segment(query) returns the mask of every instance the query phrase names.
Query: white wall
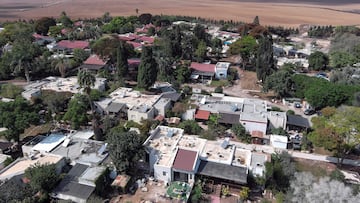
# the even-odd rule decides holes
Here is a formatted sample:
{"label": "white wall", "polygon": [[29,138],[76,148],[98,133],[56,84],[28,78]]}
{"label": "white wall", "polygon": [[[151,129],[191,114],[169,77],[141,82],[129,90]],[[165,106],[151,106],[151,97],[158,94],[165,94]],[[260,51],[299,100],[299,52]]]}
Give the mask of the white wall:
{"label": "white wall", "polygon": [[172,180],[172,171],[170,167],[168,167],[157,165],[155,163],[154,168],[154,178],[158,180],[165,181],[163,182],[170,183]]}
{"label": "white wall", "polygon": [[257,122],[245,121],[240,120],[241,124],[244,126],[247,131],[251,133],[253,131],[260,131],[264,133],[264,135],[266,135],[267,125],[267,123],[261,123]]}
{"label": "white wall", "polygon": [[152,119],[154,118],[155,110],[152,106],[147,112],[143,113],[140,112],[135,110],[128,110],[128,120],[131,120],[138,123],[141,123],[142,120],[148,119]]}

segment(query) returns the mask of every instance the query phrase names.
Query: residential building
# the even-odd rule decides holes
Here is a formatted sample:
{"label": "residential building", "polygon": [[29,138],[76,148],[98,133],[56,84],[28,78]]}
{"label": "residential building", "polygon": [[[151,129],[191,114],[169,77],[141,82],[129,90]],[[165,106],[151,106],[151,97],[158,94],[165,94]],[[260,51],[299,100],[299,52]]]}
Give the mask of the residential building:
{"label": "residential building", "polygon": [[305,131],[307,131],[310,127],[310,125],[309,120],[299,115],[287,115],[286,128],[288,130]]}
{"label": "residential building", "polygon": [[158,115],[159,115],[159,114],[164,116],[166,115],[166,111],[170,109],[172,106],[171,99],[167,98],[160,98],[154,105],[155,110],[156,110],[155,114]]}
{"label": "residential building", "polygon": [[57,172],[60,173],[62,168],[65,164],[65,160],[64,157],[56,155],[44,153],[45,154],[38,153],[30,157],[26,157],[20,158],[16,160],[6,167],[4,169],[0,170],[0,180],[2,181],[10,179],[15,176],[19,175],[24,174],[26,169],[34,165],[35,164],[55,164]]}
{"label": "residential building", "polygon": [[215,66],[215,78],[218,79],[227,79],[227,73],[230,66],[230,63],[226,62],[218,62]]}
{"label": "residential building", "polygon": [[80,203],[86,203],[88,199],[94,191],[96,187],[95,180],[100,176],[101,176],[106,169],[105,167],[91,167],[87,165],[76,163],[78,164],[74,165],[70,171],[53,191],[50,196],[56,199],[67,200]]}
{"label": "residential building", "polygon": [[268,113],[269,127],[270,129],[281,128],[285,130],[286,129],[287,117],[286,112],[271,111],[269,112]]}
{"label": "residential building", "polygon": [[93,54],[88,57],[79,68],[81,70],[88,70],[96,73],[101,70],[110,69],[110,65],[108,64],[108,60],[103,60],[105,59],[100,58],[100,56]]}
{"label": "residential building", "polygon": [[231,182],[239,184],[247,184],[247,174],[251,159],[251,152],[248,150],[237,148],[234,144],[230,144],[230,140],[226,139],[215,141],[206,140],[193,135],[183,135],[183,129],[159,126],[153,130],[148,138],[144,143],[148,156],[150,167],[150,171],[156,179],[161,180],[167,183],[174,181],[183,181],[193,183],[196,175],[205,176],[219,180]]}
{"label": "residential building", "polygon": [[151,106],[147,106],[146,104],[141,104],[143,105],[135,106],[134,106],[127,111],[128,119],[134,121],[138,123],[141,123],[142,120],[151,119],[153,119],[155,116],[156,112],[155,108]]}
{"label": "residential building", "polygon": [[73,41],[69,40],[62,40],[58,42],[53,48],[55,51],[59,51],[65,53],[72,53],[74,49],[81,49],[86,50],[90,48],[90,45],[88,41],[74,40]]}
{"label": "residential building", "polygon": [[271,146],[275,147],[273,148],[283,149],[287,149],[288,142],[288,138],[287,136],[279,135],[270,135],[270,142]]}
{"label": "residential building", "polygon": [[189,68],[193,71],[192,72],[191,79],[196,80],[203,82],[213,79],[215,74],[215,65],[213,64],[206,64],[194,62],[192,62]]}
{"label": "residential building", "polygon": [[251,156],[251,165],[250,169],[253,175],[257,176],[262,177],[265,175],[265,163],[271,161],[271,156],[267,154],[259,153],[252,153]]}

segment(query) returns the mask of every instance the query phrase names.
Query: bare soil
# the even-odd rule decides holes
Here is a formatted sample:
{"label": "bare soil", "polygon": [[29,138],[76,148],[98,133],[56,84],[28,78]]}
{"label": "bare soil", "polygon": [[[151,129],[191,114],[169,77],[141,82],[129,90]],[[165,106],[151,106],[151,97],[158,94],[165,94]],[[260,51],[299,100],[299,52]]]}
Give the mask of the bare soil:
{"label": "bare soil", "polygon": [[[302,0],[298,1],[294,0],[273,0],[269,1],[263,0],[184,0],[180,1],[176,0],[133,0],[129,1],[121,0],[0,0],[0,20],[34,19],[46,16],[52,16],[57,17],[63,11],[73,18],[82,18],[99,17],[106,12],[110,12],[113,16],[122,15],[136,15],[142,13],[194,16],[215,19],[233,20],[247,22],[252,22],[254,16],[258,15],[262,24],[267,25],[279,25],[295,27],[301,24],[338,25],[360,25],[360,3],[356,0]],[[138,13],[135,12],[138,8]]]}

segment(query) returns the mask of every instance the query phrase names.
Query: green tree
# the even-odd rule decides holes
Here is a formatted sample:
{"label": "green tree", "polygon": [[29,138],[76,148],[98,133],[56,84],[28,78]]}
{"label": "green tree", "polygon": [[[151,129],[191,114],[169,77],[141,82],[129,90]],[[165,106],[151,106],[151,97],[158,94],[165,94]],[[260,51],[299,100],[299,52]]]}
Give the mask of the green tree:
{"label": "green tree", "polygon": [[326,69],[328,64],[329,64],[329,60],[328,56],[324,53],[319,51],[313,52],[315,53],[310,54],[309,59],[309,67],[313,70],[319,71],[320,70],[324,70]]}
{"label": "green tree", "polygon": [[107,143],[109,143],[110,155],[115,165],[117,170],[121,172],[127,172],[131,170],[135,162],[140,159],[143,155],[143,148],[141,140],[139,135],[135,131],[126,132],[120,127],[116,127],[111,130],[107,135]]}
{"label": "green tree", "polygon": [[58,20],[59,20],[60,24],[61,22],[63,26],[71,28],[69,27],[72,27],[73,23],[72,21],[67,15],[65,11],[62,11]]}
{"label": "green tree", "polygon": [[336,52],[332,52],[330,55],[330,66],[334,68],[343,68],[347,66],[351,66],[357,62],[358,62],[358,59],[350,53],[346,52],[342,52],[338,51]]}
{"label": "green tree", "polygon": [[18,96],[20,96],[22,91],[24,90],[20,87],[9,83],[10,84],[4,84],[0,86],[0,96],[2,97],[14,99]]}
{"label": "green tree", "polygon": [[273,73],[276,68],[274,59],[273,55],[273,51],[272,40],[271,36],[264,36],[259,39],[259,46],[257,50],[256,63],[256,71],[258,80],[265,82],[266,78]]}
{"label": "green tree", "polygon": [[246,141],[247,139],[247,133],[245,127],[240,123],[236,124],[233,124],[231,129],[234,134],[235,134],[238,139],[242,141]]}
{"label": "green tree", "polygon": [[39,165],[41,164],[36,164],[32,166],[25,170],[25,177],[29,178],[30,180],[30,186],[36,191],[46,192],[50,192],[56,187],[59,180],[59,177],[56,170],[56,165],[54,164],[49,164]]}
{"label": "green tree", "polygon": [[195,120],[186,120],[182,122],[181,122],[178,127],[184,129],[184,132],[188,134],[190,134],[197,135],[201,133],[202,129]]}
{"label": "green tree", "polygon": [[255,16],[254,21],[253,19],[253,24],[256,25],[260,25],[260,21],[258,16]]}
{"label": "green tree", "polygon": [[277,97],[282,98],[288,96],[292,94],[292,90],[293,86],[294,83],[292,79],[292,75],[288,71],[284,70],[281,70],[274,73],[267,77],[265,81],[263,86],[263,90],[266,92],[270,90],[273,90],[277,95]]}
{"label": "green tree", "polygon": [[84,50],[85,49],[74,49],[73,52],[73,59],[76,63],[76,66],[82,64],[84,60],[85,61],[90,55],[90,53],[89,52]]}
{"label": "green tree", "polygon": [[71,99],[68,105],[68,109],[66,113],[64,115],[63,120],[71,122],[72,128],[77,129],[81,126],[79,125],[84,125],[88,122],[87,113],[86,115],[88,105],[84,101],[81,97],[80,95],[76,95],[73,99]]}
{"label": "green tree", "polygon": [[217,86],[214,91],[216,93],[223,93],[223,88],[221,86]]}
{"label": "green tree", "polygon": [[57,25],[56,24],[56,22],[54,18],[48,17],[43,17],[35,21],[35,26],[34,28],[36,33],[43,35],[47,35],[49,30],[49,27]]}
{"label": "green tree", "polygon": [[32,67],[33,69],[32,63],[34,62],[35,58],[39,56],[41,52],[40,48],[35,44],[30,41],[21,39],[20,39],[15,42],[14,43],[12,48],[10,58],[11,56],[11,64],[10,64],[13,69],[13,70],[16,75],[20,74],[24,74],[27,81],[30,82],[30,74]]}
{"label": "green tree", "polygon": [[71,67],[71,65],[69,59],[64,57],[59,57],[59,58],[52,60],[51,64],[54,70],[57,70],[60,74],[60,76],[64,78],[64,76],[65,78],[68,71]]}
{"label": "green tree", "polygon": [[157,76],[157,65],[155,59],[154,60],[153,55],[152,48],[150,47],[144,46],[142,51],[141,58],[141,62],[139,66],[137,79],[138,85],[139,88],[143,88],[147,89],[152,85],[155,83]]}
{"label": "green tree", "polygon": [[92,125],[94,132],[96,140],[102,140],[103,134],[102,136],[102,131],[101,131],[99,122],[96,116],[93,101],[91,97],[91,87],[93,87],[95,83],[96,79],[94,75],[87,71],[79,71],[78,76],[78,82],[81,88],[82,87],[84,90],[85,94],[86,94],[89,101],[90,106],[92,114]]}
{"label": "green tree", "polygon": [[24,130],[30,126],[30,124],[37,124],[39,120],[39,116],[38,115],[33,107],[29,105],[29,103],[22,98],[18,97],[12,102],[0,102],[0,126],[7,128],[9,129],[3,133],[8,141],[12,140],[19,141],[19,135],[24,132]]}
{"label": "green tree", "polygon": [[126,47],[125,42],[120,42],[119,46],[117,47],[116,60],[116,68],[118,80],[124,80],[124,78],[126,75],[128,71],[128,55],[125,45]]}
{"label": "green tree", "polygon": [[239,54],[241,54],[240,55],[242,59],[242,66],[245,70],[247,64],[249,63],[251,58],[256,54],[257,48],[257,43],[255,38],[251,36],[245,36],[230,45],[230,50],[229,48],[230,53],[234,55]]}
{"label": "green tree", "polygon": [[145,13],[141,14],[138,18],[140,23],[143,24],[148,24],[150,23],[152,19],[152,15],[149,13]]}
{"label": "green tree", "polygon": [[196,50],[195,51],[195,56],[197,60],[197,62],[203,62],[205,59],[207,55],[207,47],[205,42],[204,41],[200,41],[198,44],[198,46]]}
{"label": "green tree", "polygon": [[293,177],[295,172],[295,165],[293,161],[291,160],[291,156],[286,152],[284,151],[280,154],[272,154],[271,162],[266,162],[265,165],[265,178],[266,180],[265,187],[272,190],[274,192],[286,192],[290,185],[290,181]]}
{"label": "green tree", "polygon": [[242,189],[240,191],[239,195],[242,200],[244,200],[248,199],[250,191],[249,187],[242,187]]}

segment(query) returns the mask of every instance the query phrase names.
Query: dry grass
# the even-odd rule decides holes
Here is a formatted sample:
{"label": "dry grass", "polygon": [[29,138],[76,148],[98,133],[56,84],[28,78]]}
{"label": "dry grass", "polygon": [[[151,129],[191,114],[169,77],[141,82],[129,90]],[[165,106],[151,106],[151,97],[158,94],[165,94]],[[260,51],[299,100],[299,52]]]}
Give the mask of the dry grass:
{"label": "dry grass", "polygon": [[295,159],[296,163],[296,169],[301,172],[309,172],[313,174],[314,176],[318,177],[322,177],[328,175],[334,170],[336,169],[336,165],[331,163],[315,161],[311,160],[303,159]]}
{"label": "dry grass", "polygon": [[259,85],[257,83],[257,79],[256,72],[248,71],[241,71],[240,76],[240,80],[241,88],[244,90],[253,90],[260,91],[261,89]]}
{"label": "dry grass", "polygon": [[197,16],[214,19],[234,20],[247,22],[251,22],[256,15],[260,16],[261,23],[265,25],[272,25],[297,26],[301,24],[319,24],[326,25],[330,24],[337,25],[360,24],[359,14],[351,13],[348,11],[360,11],[360,4],[357,0],[331,1],[327,0],[316,4],[305,1],[304,2],[292,0],[274,0],[270,1],[260,0],[184,0],[180,1],[176,0],[132,0],[130,1],[120,0],[24,0],[1,0],[0,5],[0,20],[12,20],[22,18],[38,18],[44,16],[59,16],[61,11],[66,11],[68,15],[74,18],[85,17],[98,17],[108,11],[113,15],[136,15],[135,9],[139,9],[139,13]]}

